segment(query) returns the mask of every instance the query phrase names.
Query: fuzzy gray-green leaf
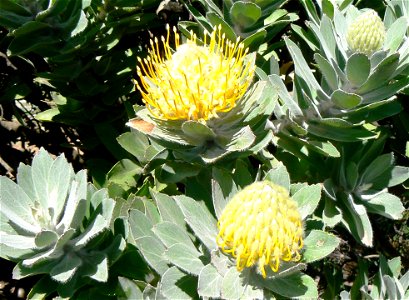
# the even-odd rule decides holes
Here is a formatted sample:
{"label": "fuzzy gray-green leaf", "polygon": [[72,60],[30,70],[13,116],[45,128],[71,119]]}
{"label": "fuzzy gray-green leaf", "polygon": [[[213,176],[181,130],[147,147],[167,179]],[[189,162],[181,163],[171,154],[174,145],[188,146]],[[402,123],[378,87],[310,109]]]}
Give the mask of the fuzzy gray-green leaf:
{"label": "fuzzy gray-green leaf", "polygon": [[298,204],[298,209],[300,213],[303,220],[309,215],[313,213],[318,205],[321,198],[321,185],[319,184],[312,185],[306,186],[297,191],[292,197]]}
{"label": "fuzzy gray-green leaf", "polygon": [[193,248],[185,244],[180,243],[170,246],[165,252],[165,256],[170,262],[178,267],[183,270],[191,274],[198,276],[201,270],[204,266],[203,262],[198,258],[204,255],[194,248]]}
{"label": "fuzzy gray-green leaf", "polygon": [[141,252],[144,258],[149,264],[158,274],[162,275],[168,268],[167,262],[164,256],[165,248],[161,242],[156,238],[148,236],[144,236],[139,238],[134,241],[136,245]]}
{"label": "fuzzy gray-green leaf", "polygon": [[202,268],[200,272],[198,280],[198,292],[201,297],[206,297],[213,298],[217,299],[221,297],[221,292],[223,277],[218,273],[216,268],[213,265],[209,264]]}
{"label": "fuzzy gray-green leaf", "polygon": [[287,298],[295,298],[318,299],[318,292],[316,284],[313,278],[307,275],[299,272],[283,277],[277,277],[265,280],[261,283],[267,288],[277,294]]}
{"label": "fuzzy gray-green leaf", "polygon": [[371,64],[367,55],[360,53],[355,53],[350,56],[347,62],[346,67],[346,74],[349,81],[354,87],[359,87],[368,79],[371,69]]}
{"label": "fuzzy gray-green leaf", "polygon": [[152,197],[155,201],[157,205],[160,214],[163,221],[168,221],[177,224],[183,228],[186,224],[183,214],[181,210],[176,203],[173,198],[165,194],[155,192],[155,191],[151,190],[150,192]]}
{"label": "fuzzy gray-green leaf", "polygon": [[51,270],[50,275],[53,279],[59,282],[64,283],[66,282],[73,277],[75,273],[80,266],[82,262],[80,258],[78,256],[74,255],[67,255]]}
{"label": "fuzzy gray-green leaf", "polygon": [[386,192],[382,193],[367,201],[365,201],[365,205],[369,212],[376,213],[384,216],[388,218],[397,220],[401,218],[402,214],[405,209],[400,199],[396,196]]}
{"label": "fuzzy gray-green leaf", "polygon": [[350,109],[354,108],[359,105],[362,101],[362,97],[356,94],[352,93],[348,93],[342,90],[338,89],[339,90],[334,91],[331,96],[331,101],[336,104],[336,105],[342,109]]}
{"label": "fuzzy gray-green leaf", "polygon": [[317,230],[312,230],[309,234],[304,240],[304,251],[302,255],[304,262],[309,263],[316,261],[325,257],[332,253],[338,245],[340,241],[337,237],[332,234],[327,233],[323,231]]}
{"label": "fuzzy gray-green leaf", "polygon": [[290,177],[285,166],[281,163],[279,163],[279,164],[268,171],[264,178],[266,180],[268,180],[287,189],[289,192],[290,188]]}
{"label": "fuzzy gray-green leaf", "polygon": [[204,202],[200,202],[196,201],[191,198],[182,195],[180,196],[175,196],[174,198],[178,204],[182,211],[184,215],[187,222],[192,229],[196,235],[204,244],[209,250],[218,249],[216,242],[217,230],[216,221],[209,211]]}
{"label": "fuzzy gray-green leaf", "polygon": [[338,77],[333,67],[324,57],[317,53],[313,56],[318,65],[326,81],[327,82],[331,89],[336,90],[338,87]]}
{"label": "fuzzy gray-green leaf", "polygon": [[403,42],[405,39],[405,35],[407,31],[408,25],[408,21],[407,17],[403,16],[398,19],[391,25],[386,33],[385,41],[384,43],[384,47],[385,49],[389,49],[391,52],[395,52]]}
{"label": "fuzzy gray-green leaf", "polygon": [[189,277],[184,273],[175,267],[170,267],[162,276],[161,281],[159,284],[160,289],[160,293],[168,299],[175,299],[182,300],[186,299],[189,300],[193,297],[183,288],[187,283],[191,287],[193,286],[189,282],[194,278]]}
{"label": "fuzzy gray-green leaf", "polygon": [[191,240],[186,230],[176,224],[169,222],[165,221],[157,224],[153,227],[153,231],[166,247],[168,248],[176,244],[183,244],[189,247],[193,250],[197,250],[195,246]]}

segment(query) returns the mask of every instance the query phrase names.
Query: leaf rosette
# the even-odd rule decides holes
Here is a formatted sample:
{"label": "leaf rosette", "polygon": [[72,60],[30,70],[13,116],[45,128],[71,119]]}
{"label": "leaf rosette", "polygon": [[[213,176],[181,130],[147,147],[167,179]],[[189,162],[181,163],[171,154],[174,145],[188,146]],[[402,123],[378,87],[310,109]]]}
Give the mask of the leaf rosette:
{"label": "leaf rosette", "polygon": [[101,282],[106,282],[108,278],[108,258],[112,263],[117,257],[118,252],[113,256],[114,252],[124,246],[124,241],[119,235],[113,240],[110,248],[99,247],[109,230],[115,203],[113,199],[109,198],[106,190],[99,190],[88,184],[85,170],[75,173],[72,167],[62,155],[54,159],[42,148],[34,158],[31,167],[20,163],[17,176],[17,183],[5,177],[0,177],[0,201],[1,205],[0,218],[0,253],[3,258],[17,262],[13,272],[13,278],[18,279],[37,274],[47,274],[62,287],[60,294],[65,295],[72,295],[76,284],[84,285],[84,279],[77,283],[77,279],[85,277]]}

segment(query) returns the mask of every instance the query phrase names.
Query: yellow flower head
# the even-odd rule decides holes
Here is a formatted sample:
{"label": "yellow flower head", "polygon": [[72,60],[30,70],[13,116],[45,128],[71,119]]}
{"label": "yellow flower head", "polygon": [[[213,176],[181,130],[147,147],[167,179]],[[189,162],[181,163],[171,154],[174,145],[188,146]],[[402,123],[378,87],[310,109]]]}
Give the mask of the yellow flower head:
{"label": "yellow flower head", "polygon": [[237,100],[243,96],[252,80],[254,69],[250,61],[245,59],[248,49],[244,49],[244,45],[238,40],[234,43],[226,39],[225,35],[221,33],[221,25],[210,34],[210,40],[207,44],[208,37],[205,33],[204,46],[198,45],[196,35],[192,34],[192,38],[187,40],[185,44],[180,44],[180,37],[173,26],[173,30],[175,45],[175,52],[169,47],[170,29],[168,25],[167,37],[161,37],[161,42],[156,38],[152,41],[148,57],[142,60],[138,58],[139,64],[137,72],[141,80],[141,85],[136,84],[142,94],[143,100],[152,115],[157,118],[164,120],[190,120],[203,121],[213,117],[217,117],[217,113],[230,111],[235,105]]}
{"label": "yellow flower head", "polygon": [[225,207],[218,222],[219,233],[217,237],[217,243],[223,252],[230,254],[236,259],[237,270],[241,271],[246,267],[251,267],[257,263],[262,276],[266,277],[265,266],[270,266],[273,271],[277,272],[281,261],[298,261],[301,257],[299,252],[303,245],[303,231],[302,220],[295,201],[291,199],[287,189],[267,181],[253,183],[237,193]]}

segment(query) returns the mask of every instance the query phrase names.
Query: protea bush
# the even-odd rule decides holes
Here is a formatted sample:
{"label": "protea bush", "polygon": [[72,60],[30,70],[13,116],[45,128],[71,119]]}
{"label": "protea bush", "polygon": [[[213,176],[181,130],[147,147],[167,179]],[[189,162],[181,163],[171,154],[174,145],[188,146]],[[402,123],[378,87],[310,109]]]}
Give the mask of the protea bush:
{"label": "protea bush", "polygon": [[83,0],[57,1],[0,0],[0,259],[1,278],[0,298],[55,299],[329,299],[407,299],[409,284],[409,215],[408,211],[409,149],[409,2],[405,0],[329,0],[173,1]]}
{"label": "protea bush", "polygon": [[57,289],[61,295],[69,296],[73,294],[78,287],[87,283],[87,278],[100,282],[106,282],[108,278],[108,267],[117,257],[123,244],[119,235],[110,246],[100,246],[108,236],[110,229],[115,202],[108,195],[106,190],[98,190],[87,182],[86,171],[75,173],[72,167],[63,156],[53,159],[43,148],[34,159],[32,167],[22,164],[18,168],[17,184],[5,177],[0,177],[1,228],[0,233],[0,253],[1,257],[17,262],[13,272],[13,278],[18,279],[39,274],[48,274],[57,284]]}

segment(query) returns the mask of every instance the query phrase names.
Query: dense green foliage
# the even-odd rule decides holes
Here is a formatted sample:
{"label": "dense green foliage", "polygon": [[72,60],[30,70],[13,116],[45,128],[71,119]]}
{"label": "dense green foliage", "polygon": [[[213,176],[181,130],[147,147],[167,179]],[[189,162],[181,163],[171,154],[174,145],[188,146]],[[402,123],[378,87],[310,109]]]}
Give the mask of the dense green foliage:
{"label": "dense green foliage", "polygon": [[[30,164],[20,164],[13,173],[15,180],[0,176],[0,257],[16,263],[11,277],[18,279],[35,275],[38,280],[28,295],[28,299],[61,298],[84,299],[193,299],[201,298],[244,299],[254,298],[401,299],[409,297],[409,241],[407,186],[409,175],[409,6],[406,0],[364,1],[342,0],[167,1],[93,0],[0,0],[0,103],[2,120],[20,122],[23,127],[34,123],[42,130],[57,124],[66,134],[67,142],[39,149]],[[153,54],[162,55],[167,33],[167,23],[180,31],[181,44],[195,41],[202,51],[207,51],[208,34],[216,28],[221,32],[217,43],[237,42],[238,37],[249,52],[242,61],[255,75],[247,92],[235,102],[231,110],[212,113],[209,119],[168,120],[152,113],[152,107],[143,102],[141,94],[149,91],[134,87],[144,72],[137,72],[137,58],[151,60],[152,74],[165,64]],[[284,188],[296,203],[304,226],[303,245],[300,261],[284,260],[276,273],[267,267],[267,277],[251,264],[239,271],[234,258],[223,252],[217,244],[219,219],[227,203],[245,187],[264,179]],[[171,93],[178,94],[171,80],[179,80],[189,88],[189,73],[176,78],[177,64],[169,78]],[[69,153],[72,148],[82,155],[77,171],[61,153]],[[283,232],[265,238],[255,227],[256,240],[287,240]],[[148,88],[158,91],[167,66],[158,78],[146,80]],[[357,270],[347,275],[342,259],[350,256]],[[168,36],[167,44],[176,51],[185,49]],[[238,75],[230,84],[236,89],[245,81]],[[206,66],[198,58],[198,74]],[[198,100],[192,95],[190,105],[196,105]],[[228,64],[241,60],[229,57]]]}

